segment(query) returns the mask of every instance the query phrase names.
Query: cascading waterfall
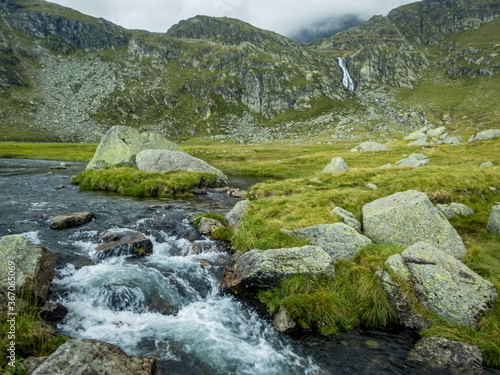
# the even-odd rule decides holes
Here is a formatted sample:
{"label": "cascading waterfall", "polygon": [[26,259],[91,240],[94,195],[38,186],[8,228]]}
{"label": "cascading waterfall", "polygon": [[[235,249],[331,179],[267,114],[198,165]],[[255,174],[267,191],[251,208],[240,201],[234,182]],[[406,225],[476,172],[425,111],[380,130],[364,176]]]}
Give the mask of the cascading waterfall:
{"label": "cascading waterfall", "polygon": [[355,86],[354,87],[354,82],[351,77],[348,70],[346,65],[343,59],[339,57],[338,59],[339,65],[343,71],[343,85],[350,90],[354,90]]}

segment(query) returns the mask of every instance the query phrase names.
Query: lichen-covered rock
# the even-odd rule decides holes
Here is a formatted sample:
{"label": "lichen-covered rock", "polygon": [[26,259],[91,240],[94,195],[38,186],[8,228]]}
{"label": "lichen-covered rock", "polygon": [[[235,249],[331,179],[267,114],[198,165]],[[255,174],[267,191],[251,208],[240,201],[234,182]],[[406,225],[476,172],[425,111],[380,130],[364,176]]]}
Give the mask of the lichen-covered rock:
{"label": "lichen-covered rock", "polygon": [[251,202],[247,199],[239,202],[234,206],[232,210],[225,215],[225,219],[226,225],[232,228],[234,233],[237,233],[238,228],[247,212],[248,212],[248,204]]}
{"label": "lichen-covered rock", "polygon": [[9,283],[8,276],[15,276],[15,288],[14,292],[17,298],[15,308],[19,309],[24,306],[27,306],[27,300],[30,304],[43,305],[46,299],[51,281],[55,274],[55,267],[57,260],[56,256],[54,255],[43,246],[34,244],[25,238],[20,236],[6,236],[0,239],[0,271],[2,276],[0,279],[0,311],[5,311],[8,305],[7,300],[9,288]]}
{"label": "lichen-covered rock", "polygon": [[153,243],[141,233],[132,231],[128,231],[119,235],[117,239],[103,243],[96,248],[97,256],[101,259],[107,258],[112,256],[131,255],[141,256],[148,255],[153,253]]}
{"label": "lichen-covered rock", "polygon": [[440,126],[440,127],[432,129],[430,129],[426,131],[426,135],[430,136],[431,137],[438,137],[442,135],[445,131],[445,127],[444,126]]}
{"label": "lichen-covered rock", "polygon": [[447,135],[447,136],[442,138],[442,142],[445,144],[458,144],[466,141],[461,137],[459,136],[451,136]]}
{"label": "lichen-covered rock", "polygon": [[340,157],[335,157],[337,158],[332,158],[330,164],[327,165],[321,173],[324,174],[334,174],[342,172],[348,169],[348,167],[344,160]]}
{"label": "lichen-covered rock", "polygon": [[395,163],[396,166],[401,167],[408,167],[406,166],[415,167],[419,167],[427,165],[430,161],[430,159],[425,155],[416,153],[411,155],[407,158],[401,160]]}
{"label": "lichen-covered rock", "polygon": [[467,141],[469,142],[482,141],[486,140],[490,140],[494,138],[500,137],[500,130],[498,129],[489,129],[480,132],[473,136]]}
{"label": "lichen-covered rock", "polygon": [[335,261],[342,259],[350,260],[357,252],[367,246],[371,245],[372,241],[368,238],[358,233],[358,231],[352,227],[343,223],[337,223],[333,224],[321,224],[306,228],[302,228],[291,231],[282,230],[282,232],[292,236],[307,240],[309,244],[319,246],[325,250]]}
{"label": "lichen-covered rock", "polygon": [[393,279],[389,272],[384,270],[380,272],[380,281],[389,298],[396,308],[400,322],[404,325],[419,329],[426,327],[425,319],[416,312],[410,302],[404,300],[404,295],[407,288],[401,284],[406,283],[413,291],[419,303],[442,318],[462,327],[468,327],[475,326],[482,315],[490,309],[497,297],[497,293],[493,284],[478,275],[454,257],[425,242],[419,242],[405,249],[401,254],[390,256],[385,264],[392,269],[399,279]]}
{"label": "lichen-covered rock", "polygon": [[225,227],[224,226],[224,225],[217,220],[205,217],[202,217],[199,223],[198,230],[201,234],[212,234],[216,229]]}
{"label": "lichen-covered rock", "polygon": [[85,212],[79,212],[54,216],[51,220],[49,227],[52,229],[63,229],[75,227],[86,224],[91,221],[93,217],[92,213],[83,211]]}
{"label": "lichen-covered rock", "polygon": [[333,276],[335,272],[332,259],[326,251],[317,246],[306,245],[302,247],[265,250],[254,249],[243,254],[237,257],[234,265],[226,268],[221,288],[226,292],[236,293],[247,290],[254,290],[272,287],[276,285],[287,276],[295,274],[325,274]]}
{"label": "lichen-covered rock", "polygon": [[500,205],[497,205],[492,208],[491,214],[490,214],[487,226],[487,230],[493,233],[500,235]]}
{"label": "lichen-covered rock", "polygon": [[437,370],[445,370],[450,369],[454,374],[475,375],[479,375],[483,373],[483,358],[481,350],[476,346],[461,342],[453,341],[440,337],[426,337],[418,341],[410,352],[408,358],[411,361],[415,361],[431,367]]}
{"label": "lichen-covered rock", "polygon": [[278,331],[283,332],[287,331],[287,330],[295,328],[296,324],[296,322],[291,318],[289,313],[287,309],[283,306],[280,306],[278,313],[274,316],[274,320],[275,326]]}
{"label": "lichen-covered rock", "polygon": [[345,224],[352,227],[361,233],[362,228],[361,224],[357,219],[355,215],[348,211],[339,207],[335,207],[332,211],[332,213],[341,216]]}
{"label": "lichen-covered rock", "polygon": [[419,130],[411,133],[407,136],[406,136],[402,139],[407,141],[411,140],[415,141],[423,139],[426,141],[428,137],[427,136],[425,133]]}
{"label": "lichen-covered rock", "polygon": [[182,151],[171,151],[165,150],[147,149],[138,153],[136,160],[138,169],[142,171],[157,172],[167,172],[172,170],[176,170],[196,172],[207,172],[214,173],[217,177],[217,186],[223,186],[227,184],[227,177],[219,170],[211,166],[203,160],[194,157]]}
{"label": "lichen-covered rock", "polygon": [[390,196],[376,200],[365,205],[362,209],[364,234],[376,243],[400,244],[408,246],[420,241],[425,241],[454,256],[458,259],[462,259],[466,255],[466,250],[462,240],[457,232],[432,204],[426,194],[413,190],[409,190],[405,192],[396,193]]}
{"label": "lichen-covered rock", "polygon": [[118,346],[96,340],[86,339],[79,340],[75,339],[71,339],[62,345],[33,372],[33,375],[41,375],[68,374],[77,375],[100,374],[108,374],[153,375],[156,365],[156,361],[154,356],[137,357],[129,356]]}
{"label": "lichen-covered rock", "polygon": [[141,134],[136,130],[132,128],[124,126],[114,126],[108,130],[102,139],[97,148],[93,158],[87,165],[86,169],[101,169],[107,167],[119,165],[132,166],[136,166],[136,155],[141,151],[147,149],[157,149],[175,151],[182,151],[180,147],[160,136],[155,134]]}
{"label": "lichen-covered rock", "polygon": [[439,211],[443,213],[448,219],[450,219],[456,216],[456,212],[450,206],[446,204],[437,204],[436,207]]}
{"label": "lichen-covered rock", "polygon": [[455,211],[456,214],[462,216],[469,216],[473,214],[474,212],[471,208],[464,204],[452,202],[450,205],[450,208]]}
{"label": "lichen-covered rock", "polygon": [[391,148],[385,145],[374,142],[367,141],[362,143],[349,151],[354,152],[359,152],[378,151],[382,151],[391,150]]}
{"label": "lichen-covered rock", "polygon": [[429,145],[429,144],[426,139],[427,138],[423,138],[416,141],[409,143],[408,146],[425,146]]}

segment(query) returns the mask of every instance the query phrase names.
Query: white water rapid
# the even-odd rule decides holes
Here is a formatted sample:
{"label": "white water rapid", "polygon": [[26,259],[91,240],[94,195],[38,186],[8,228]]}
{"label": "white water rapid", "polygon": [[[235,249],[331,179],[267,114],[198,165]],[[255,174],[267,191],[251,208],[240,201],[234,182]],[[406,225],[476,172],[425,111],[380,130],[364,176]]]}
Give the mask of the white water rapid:
{"label": "white water rapid", "polygon": [[354,82],[351,77],[348,70],[346,65],[343,59],[339,57],[338,60],[339,65],[343,71],[343,85],[350,90],[354,90],[355,86],[354,87]]}

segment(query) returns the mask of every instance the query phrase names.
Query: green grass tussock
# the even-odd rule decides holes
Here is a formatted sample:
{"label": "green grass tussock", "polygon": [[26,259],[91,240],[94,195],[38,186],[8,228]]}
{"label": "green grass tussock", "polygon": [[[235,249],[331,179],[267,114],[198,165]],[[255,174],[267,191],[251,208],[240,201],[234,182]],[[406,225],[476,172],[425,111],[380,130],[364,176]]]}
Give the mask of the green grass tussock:
{"label": "green grass tussock", "polygon": [[82,190],[99,190],[117,192],[123,195],[139,197],[153,197],[164,198],[193,196],[191,189],[201,186],[214,186],[216,181],[216,175],[211,173],[205,172],[204,173],[196,172],[172,171],[164,173],[139,171],[135,168],[129,167],[113,167],[115,168],[98,169],[88,170],[74,177],[72,183],[79,185]]}

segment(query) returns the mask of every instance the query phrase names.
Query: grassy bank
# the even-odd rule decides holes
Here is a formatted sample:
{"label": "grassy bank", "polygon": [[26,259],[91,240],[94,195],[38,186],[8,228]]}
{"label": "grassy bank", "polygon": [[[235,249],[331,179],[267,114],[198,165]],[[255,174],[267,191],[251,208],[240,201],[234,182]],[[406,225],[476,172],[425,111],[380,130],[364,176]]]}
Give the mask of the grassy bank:
{"label": "grassy bank", "polygon": [[73,178],[72,182],[78,185],[83,190],[98,190],[116,192],[126,196],[143,197],[156,197],[161,198],[182,197],[193,196],[192,189],[202,187],[211,187],[215,186],[217,177],[215,174],[206,172],[195,172],[173,171],[165,173],[139,171],[137,168],[127,167],[114,167],[116,168],[97,169],[87,170]]}
{"label": "grassy bank", "polygon": [[21,158],[28,159],[51,160],[81,162],[87,162],[91,160],[97,147],[97,144],[59,143],[35,143],[13,142],[0,142],[0,158]]}

